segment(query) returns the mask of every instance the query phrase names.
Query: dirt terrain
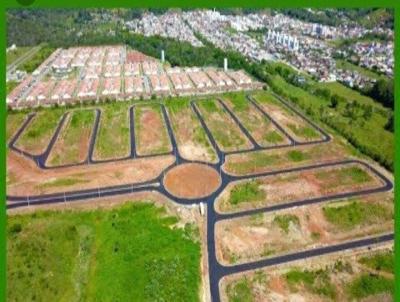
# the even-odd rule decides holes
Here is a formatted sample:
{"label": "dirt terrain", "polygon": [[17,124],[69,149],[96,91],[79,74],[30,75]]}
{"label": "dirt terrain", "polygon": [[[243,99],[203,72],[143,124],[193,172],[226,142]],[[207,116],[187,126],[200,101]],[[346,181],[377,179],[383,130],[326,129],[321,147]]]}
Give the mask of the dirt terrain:
{"label": "dirt terrain", "polygon": [[[292,271],[310,271],[314,272],[319,271],[324,273],[325,279],[322,279],[322,285],[330,284],[329,288],[334,290],[336,294],[334,301],[350,301],[346,287],[353,281],[362,275],[371,273],[391,279],[393,279],[393,274],[388,273],[381,271],[372,270],[358,261],[362,258],[393,251],[393,243],[374,246],[372,249],[362,248],[346,251],[339,254],[320,256],[288,263],[280,265],[249,272],[228,276],[222,279],[220,286],[221,301],[232,301],[236,291],[235,288],[239,292],[238,284],[244,285],[250,290],[251,301],[258,302],[274,301],[278,302],[290,301],[303,302],[333,301],[322,294],[318,294],[301,284],[291,285],[286,278],[286,274]],[[389,294],[378,294],[363,299],[364,302],[380,301],[385,302],[393,301]]]}
{"label": "dirt terrain", "polygon": [[[216,230],[217,256],[220,262],[226,265],[252,261],[272,256],[294,252],[315,247],[335,244],[345,241],[367,236],[370,236],[393,230],[393,201],[389,193],[361,197],[353,201],[383,206],[386,212],[381,216],[369,217],[353,227],[343,228],[331,223],[324,215],[323,207],[330,206],[340,206],[345,203],[317,204],[263,214],[252,215],[230,220],[224,220],[217,223]],[[282,225],[278,221],[286,218],[287,223]],[[352,201],[345,201],[347,204]]]}
{"label": "dirt terrain", "polygon": [[[170,111],[169,117],[173,126],[174,132],[177,142],[179,151],[182,157],[189,160],[194,160],[208,162],[216,162],[217,160],[216,154],[205,134],[205,132],[197,118],[195,117],[193,112],[188,107],[178,112],[174,112]],[[204,139],[204,141],[200,141],[200,139]]]}
{"label": "dirt terrain", "polygon": [[215,191],[219,187],[221,180],[217,171],[210,167],[202,164],[191,163],[189,164],[184,164],[170,170],[165,174],[164,185],[168,192],[177,197],[190,199],[206,197]]}
{"label": "dirt terrain", "polygon": [[143,106],[136,106],[135,109],[135,119],[139,119],[135,123],[135,130],[137,153],[140,155],[147,155],[167,152],[171,150],[171,146],[165,124],[160,113],[155,108]]}
{"label": "dirt terrain", "polygon": [[[368,188],[374,188],[382,185],[382,181],[358,164],[348,164],[325,168],[320,168],[295,172],[285,173],[278,176],[268,176],[230,183],[216,200],[215,207],[218,212],[233,212],[269,206],[280,203],[331,195],[348,192],[357,191]],[[240,193],[232,193],[238,190],[247,184],[253,185],[258,197],[251,199],[244,194],[241,196],[232,196]],[[357,173],[361,173],[365,179],[358,179],[352,175],[346,175],[354,170],[351,169],[356,169]]]}
{"label": "dirt terrain", "polygon": [[30,160],[13,152],[9,152],[7,158],[7,172],[8,176],[7,191],[7,195],[16,195],[21,196],[60,192],[85,189],[103,187],[131,183],[143,182],[154,178],[161,174],[162,170],[171,165],[174,161],[173,156],[163,156],[146,159],[137,159],[93,165],[84,165],[73,167],[41,170]]}

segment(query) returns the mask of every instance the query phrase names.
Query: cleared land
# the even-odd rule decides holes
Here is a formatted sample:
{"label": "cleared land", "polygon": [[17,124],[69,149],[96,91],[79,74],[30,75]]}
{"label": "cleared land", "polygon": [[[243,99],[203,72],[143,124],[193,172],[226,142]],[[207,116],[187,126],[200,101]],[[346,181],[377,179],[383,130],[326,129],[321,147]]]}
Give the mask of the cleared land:
{"label": "cleared land", "polygon": [[104,160],[122,158],[128,156],[130,153],[130,112],[129,114],[130,103],[122,102],[117,102],[102,107],[99,129],[97,134],[95,147],[93,157],[97,160]]}
{"label": "cleared land", "polygon": [[19,128],[20,128],[27,117],[27,114],[22,112],[13,112],[11,113],[7,113],[6,132],[6,138],[7,142],[15,135]]}
{"label": "cleared land", "polygon": [[194,163],[187,164],[184,164],[170,170],[165,174],[164,183],[166,190],[173,195],[180,198],[187,198],[191,199],[204,197],[209,195],[215,191],[219,187],[221,180],[217,171],[207,165]]}
{"label": "cleared land", "polygon": [[379,187],[382,182],[363,167],[357,164],[347,164],[336,166],[295,172],[285,173],[280,175],[261,177],[229,184],[216,200],[216,210],[222,212],[230,212],[269,206],[275,204],[336,194],[361,190],[366,188]]}
{"label": "cleared land", "polygon": [[345,241],[379,234],[393,230],[393,204],[393,197],[388,194],[362,197],[335,202],[305,206],[295,209],[284,210],[271,213],[259,214],[218,222],[216,228],[217,255],[220,262],[227,264],[233,264],[252,261],[273,256],[295,252],[320,246],[336,244]]}
{"label": "cleared land", "polygon": [[318,163],[345,159],[348,153],[345,146],[337,142],[329,142],[331,143],[294,147],[288,147],[272,150],[259,151],[241,154],[236,154],[228,155],[223,166],[224,171],[230,174],[237,175],[242,175],[266,172],[281,169],[290,168]]}
{"label": "cleared land", "polygon": [[[312,302],[323,301],[393,301],[394,287],[394,275],[393,266],[387,270],[382,268],[394,262],[394,254],[392,246],[383,246],[372,251],[358,250],[339,255],[328,255],[277,267],[273,267],[227,277],[223,279],[221,286],[221,300],[231,302],[292,301],[308,301]],[[366,265],[365,260],[374,265]]]}
{"label": "cleared land", "polygon": [[249,132],[259,145],[264,147],[285,144],[289,143],[289,140],[272,124],[270,120],[266,117],[251,103],[247,99],[245,93],[232,93],[224,95],[223,99],[225,103],[233,112],[237,116],[239,120]]}
{"label": "cleared land", "polygon": [[320,132],[318,132],[304,120],[295,113],[293,112],[270,93],[266,91],[258,91],[252,95],[254,98],[271,117],[277,122],[295,139],[300,142],[304,142],[316,140],[321,138]]}
{"label": "cleared land", "polygon": [[47,162],[51,166],[57,166],[61,165],[81,163],[86,160],[88,153],[88,149],[95,119],[95,110],[77,110],[69,113],[67,120],[64,125],[55,144],[51,150],[49,158]]}
{"label": "cleared land", "polygon": [[234,151],[249,148],[251,147],[251,143],[247,139],[238,126],[234,121],[229,115],[216,100],[208,99],[196,102],[196,106],[200,109],[202,115],[214,138],[219,147],[224,151]]}
{"label": "cleared land", "polygon": [[6,65],[9,65],[13,63],[19,58],[28,53],[33,47],[18,47],[17,49],[9,51],[6,54]]}
{"label": "cleared land", "polygon": [[140,155],[151,155],[165,153],[171,151],[171,144],[165,123],[162,114],[160,105],[155,104],[153,105],[134,106],[135,129],[135,133],[137,153]]}
{"label": "cleared land", "polygon": [[9,152],[7,156],[7,194],[17,196],[23,196],[39,194],[52,193],[95,188],[143,182],[151,180],[160,175],[163,170],[173,163],[174,159],[172,156],[161,156],[156,158],[136,159],[92,165],[81,165],[77,167],[69,167],[43,170],[38,168],[34,162],[13,152]]}
{"label": "cleared land", "polygon": [[55,131],[62,117],[65,112],[65,109],[59,108],[52,108],[52,109],[40,111],[35,115],[20,137],[16,143],[16,147],[35,155],[39,155],[43,153],[46,149],[49,143],[51,138]]}
{"label": "cleared land", "polygon": [[196,160],[208,162],[216,162],[217,158],[215,151],[212,147],[206,133],[197,117],[191,108],[189,99],[174,99],[167,102],[166,104],[171,122],[178,145],[179,151],[182,156],[183,157],[189,160]]}
{"label": "cleared land", "polygon": [[7,299],[11,301],[109,301],[113,300],[128,301],[133,298],[138,301],[153,301],[160,299],[167,301],[199,301],[200,273],[200,245],[195,235],[198,226],[186,223],[184,229],[178,217],[169,215],[166,210],[147,203],[135,203],[108,209],[101,209],[86,211],[40,211],[32,214],[9,216],[7,230],[8,249],[7,258],[7,278],[8,282]]}

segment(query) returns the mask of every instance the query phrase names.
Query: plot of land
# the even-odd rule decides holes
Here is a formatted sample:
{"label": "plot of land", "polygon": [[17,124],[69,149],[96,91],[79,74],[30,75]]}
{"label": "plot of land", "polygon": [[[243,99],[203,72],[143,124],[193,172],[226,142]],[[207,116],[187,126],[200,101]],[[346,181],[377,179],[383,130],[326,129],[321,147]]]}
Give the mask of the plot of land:
{"label": "plot of land", "polygon": [[207,99],[196,102],[196,104],[200,110],[202,115],[214,138],[220,148],[224,151],[232,151],[250,148],[252,147],[251,143],[247,139],[238,126],[234,121],[229,115],[216,100]]}
{"label": "plot of land", "polygon": [[95,118],[95,110],[79,110],[70,112],[68,117],[51,152],[47,163],[51,166],[55,166],[80,163],[84,162],[87,158],[89,145]]}
{"label": "plot of land", "polygon": [[[312,302],[323,301],[393,301],[394,284],[394,275],[393,268],[389,271],[379,268],[387,264],[394,263],[394,255],[393,248],[388,245],[371,251],[363,250],[358,250],[339,255],[329,255],[318,257],[303,261],[298,261],[294,264],[289,264],[278,267],[273,267],[227,277],[223,279],[221,289],[221,301],[238,301],[259,302],[264,301],[308,301]],[[366,258],[368,263],[379,264],[379,266],[364,264]]]}
{"label": "plot of land", "polygon": [[57,109],[56,108],[49,110],[44,110],[37,113],[30,122],[16,143],[16,147],[35,155],[39,155],[43,153],[46,149],[49,143],[51,138],[55,131],[65,111],[64,109]]}
{"label": "plot of land", "polygon": [[216,231],[217,253],[219,261],[225,264],[231,264],[252,261],[272,256],[294,252],[319,246],[336,244],[348,240],[390,232],[393,228],[393,198],[389,195],[380,194],[321,205],[321,204],[312,205],[271,213],[252,215],[230,220],[224,220],[217,223]]}
{"label": "plot of land", "polygon": [[173,163],[174,159],[172,156],[161,156],[156,158],[136,159],[92,165],[82,165],[75,167],[69,167],[43,170],[38,168],[34,162],[22,156],[9,152],[7,156],[7,173],[8,177],[7,186],[7,194],[17,196],[23,196],[52,193],[61,193],[67,191],[81,190],[136,183],[152,180],[161,174],[163,170]]}
{"label": "plot of land", "polygon": [[128,156],[130,153],[130,112],[129,114],[130,103],[121,103],[113,103],[103,107],[102,110],[99,128],[94,151],[94,159],[99,160],[103,160],[121,158]]}
{"label": "plot of land", "polygon": [[261,91],[254,94],[253,96],[256,100],[269,115],[277,122],[295,139],[300,142],[313,141],[321,138],[320,133],[315,130],[315,129],[299,116],[293,112],[271,94],[265,91]]}
{"label": "plot of land", "polygon": [[217,158],[215,151],[212,147],[204,129],[195,114],[192,110],[188,99],[177,99],[175,100],[168,101],[167,106],[171,122],[178,145],[179,151],[182,156],[183,157],[189,160],[196,160],[208,162],[215,162]]}
{"label": "plot of land", "polygon": [[226,105],[231,109],[258,144],[264,147],[285,144],[289,143],[289,140],[273,125],[269,119],[265,116],[251,103],[247,99],[244,93],[239,93],[235,94],[228,94],[223,98]]}
{"label": "plot of land", "polygon": [[22,124],[27,117],[27,114],[22,112],[13,112],[11,113],[7,113],[6,133],[6,138],[7,142],[15,135],[18,130],[22,125]]}
{"label": "plot of land", "polygon": [[217,199],[216,210],[223,212],[228,212],[269,206],[280,203],[331,195],[348,192],[358,191],[367,188],[380,187],[382,182],[363,167],[357,164],[347,164],[338,166],[286,173],[274,176],[267,176],[244,181],[230,183]]}
{"label": "plot of land", "polygon": [[153,301],[160,299],[167,301],[199,301],[200,273],[200,244],[193,237],[190,230],[196,230],[196,225],[190,225],[182,229],[178,217],[172,216],[163,209],[148,203],[133,203],[109,209],[100,209],[88,211],[40,211],[33,214],[12,216],[8,217],[7,236],[8,243],[7,264],[7,278],[8,282],[7,297],[8,301],[109,301],[113,300],[128,301],[134,299],[138,301]]}
{"label": "plot of land", "polygon": [[151,155],[165,153],[171,151],[171,144],[164,119],[163,119],[160,105],[154,104],[156,105],[136,106],[134,107],[135,133],[137,152],[140,155]]}
{"label": "plot of land", "polygon": [[288,147],[272,150],[259,151],[247,153],[228,155],[223,166],[224,171],[230,174],[237,175],[242,175],[259,173],[308,165],[318,163],[344,159],[348,156],[345,148],[346,147],[339,143],[334,141],[327,144],[308,145],[297,147]]}

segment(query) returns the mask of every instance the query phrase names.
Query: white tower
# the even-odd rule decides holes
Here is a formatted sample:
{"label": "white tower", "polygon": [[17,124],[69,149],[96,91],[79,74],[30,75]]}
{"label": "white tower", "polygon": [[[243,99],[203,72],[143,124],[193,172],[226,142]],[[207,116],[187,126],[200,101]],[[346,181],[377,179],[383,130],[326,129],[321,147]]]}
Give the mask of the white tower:
{"label": "white tower", "polygon": [[161,52],[161,60],[164,64],[165,60],[165,53],[163,49]]}
{"label": "white tower", "polygon": [[226,58],[224,58],[224,71],[227,71],[228,69],[228,59]]}

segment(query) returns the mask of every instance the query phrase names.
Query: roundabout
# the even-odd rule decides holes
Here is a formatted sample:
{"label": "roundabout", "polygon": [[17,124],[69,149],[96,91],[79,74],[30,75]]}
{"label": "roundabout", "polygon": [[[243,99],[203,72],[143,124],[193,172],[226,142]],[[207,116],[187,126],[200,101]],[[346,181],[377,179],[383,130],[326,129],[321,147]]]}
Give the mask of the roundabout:
{"label": "roundabout", "polygon": [[218,171],[208,165],[196,163],[188,163],[186,164],[178,165],[167,172],[164,177],[163,182],[165,189],[172,195],[179,198],[194,199],[207,197],[217,190],[221,183],[221,179]]}

